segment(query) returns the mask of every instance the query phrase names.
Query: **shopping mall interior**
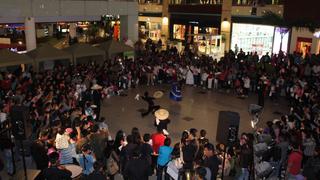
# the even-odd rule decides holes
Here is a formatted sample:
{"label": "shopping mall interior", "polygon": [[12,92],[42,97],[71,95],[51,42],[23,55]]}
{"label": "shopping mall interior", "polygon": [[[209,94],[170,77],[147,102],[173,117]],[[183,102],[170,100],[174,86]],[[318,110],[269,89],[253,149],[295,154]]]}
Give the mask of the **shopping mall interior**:
{"label": "shopping mall interior", "polygon": [[320,15],[316,7],[320,7],[320,0],[199,0],[1,0],[0,7],[0,179],[71,180],[209,180],[286,179],[291,180],[318,179],[320,170],[320,59]]}

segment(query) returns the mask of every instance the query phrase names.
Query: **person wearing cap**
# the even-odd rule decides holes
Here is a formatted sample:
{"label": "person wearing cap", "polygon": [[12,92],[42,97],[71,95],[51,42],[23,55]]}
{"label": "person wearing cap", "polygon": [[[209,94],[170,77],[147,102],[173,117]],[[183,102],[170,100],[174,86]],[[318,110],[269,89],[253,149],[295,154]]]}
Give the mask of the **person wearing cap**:
{"label": "person wearing cap", "polygon": [[149,96],[149,93],[147,91],[143,94],[145,95],[141,97],[142,99],[148,103],[148,110],[146,112],[142,113],[141,114],[142,117],[144,117],[150,113],[151,112],[156,111],[161,108],[160,107],[159,105],[155,105],[153,101],[156,98]]}

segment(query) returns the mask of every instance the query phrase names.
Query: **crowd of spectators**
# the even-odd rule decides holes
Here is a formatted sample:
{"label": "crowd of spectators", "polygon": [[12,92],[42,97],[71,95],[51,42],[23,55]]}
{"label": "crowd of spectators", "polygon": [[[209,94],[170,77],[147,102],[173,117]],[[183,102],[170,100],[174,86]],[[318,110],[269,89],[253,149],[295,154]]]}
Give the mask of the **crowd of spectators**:
{"label": "crowd of spectators", "polygon": [[[160,180],[164,174],[165,179],[179,176],[185,179],[195,176],[199,179],[215,179],[221,174],[235,176],[239,179],[247,179],[252,174],[254,134],[243,133],[237,142],[228,148],[224,169],[222,170],[223,151],[227,148],[222,144],[213,145],[205,136],[207,131],[201,130],[199,135],[198,130],[193,128],[182,132],[181,139],[178,143],[172,144],[171,139],[159,130],[153,133],[142,135],[138,128],[132,128],[131,133],[127,135],[120,129],[114,137],[108,130],[108,126],[105,118],[100,116],[101,103],[104,99],[116,95],[125,95],[125,89],[134,88],[141,84],[156,85],[178,82],[182,85],[193,86],[209,90],[213,89],[234,94],[242,98],[256,94],[258,95],[258,105],[264,106],[265,97],[276,103],[280,97],[286,98],[289,103],[290,113],[282,116],[280,120],[268,121],[266,129],[257,129],[257,134],[269,135],[271,139],[268,143],[280,148],[281,156],[277,158],[272,156],[272,160],[278,163],[278,178],[282,169],[287,169],[287,177],[294,179],[302,175],[310,179],[316,178],[319,173],[320,152],[319,101],[319,85],[320,65],[319,56],[312,55],[304,58],[298,53],[286,55],[282,53],[270,56],[266,54],[260,57],[255,53],[246,53],[241,50],[237,53],[230,51],[222,58],[217,60],[207,56],[198,56],[187,48],[181,53],[174,47],[168,47],[164,52],[155,44],[148,42],[144,46],[136,45],[136,59],[119,58],[101,63],[91,63],[73,66],[56,65],[53,70],[38,72],[29,69],[23,72],[19,69],[14,72],[2,72],[0,75],[1,123],[10,118],[14,106],[23,106],[28,107],[30,116],[28,122],[31,134],[28,138],[31,142],[31,155],[37,167],[41,172],[38,179],[70,179],[72,173],[62,165],[73,164],[82,167],[81,179],[114,179],[115,174],[120,173],[125,179],[134,180],[143,180],[155,173]],[[8,174],[12,176],[14,172],[12,164],[10,148],[15,145],[10,138],[1,137],[1,146],[5,155],[5,162]]]}

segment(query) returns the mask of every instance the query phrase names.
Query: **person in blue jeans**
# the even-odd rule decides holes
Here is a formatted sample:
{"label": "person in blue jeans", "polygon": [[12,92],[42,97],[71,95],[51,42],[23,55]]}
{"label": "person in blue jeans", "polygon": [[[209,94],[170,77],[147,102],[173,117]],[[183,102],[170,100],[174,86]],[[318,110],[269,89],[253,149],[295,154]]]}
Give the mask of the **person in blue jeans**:
{"label": "person in blue jeans", "polygon": [[169,162],[171,159],[171,154],[174,148],[170,147],[171,141],[171,139],[167,137],[164,142],[164,145],[159,148],[159,153],[157,161],[157,180],[162,180],[163,172],[165,172],[165,180],[169,180],[170,178],[168,174],[166,172],[166,167]]}
{"label": "person in blue jeans", "polygon": [[245,133],[241,136],[240,143],[240,160],[241,174],[238,178],[238,180],[248,180],[250,175],[249,172],[249,168],[252,163],[253,160],[252,155],[252,148],[249,147],[248,138]]}
{"label": "person in blue jeans", "polygon": [[82,171],[84,175],[88,175],[94,171],[93,165],[95,161],[96,161],[95,156],[90,149],[90,146],[87,144],[85,144],[82,148],[82,154],[78,154],[78,160],[80,165],[83,169],[83,171]]}

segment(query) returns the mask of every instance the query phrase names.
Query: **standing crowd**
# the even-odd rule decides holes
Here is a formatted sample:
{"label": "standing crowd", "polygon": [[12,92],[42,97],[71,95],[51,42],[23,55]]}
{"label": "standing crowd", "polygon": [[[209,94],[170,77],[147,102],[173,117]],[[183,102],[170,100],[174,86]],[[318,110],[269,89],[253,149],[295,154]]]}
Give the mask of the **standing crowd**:
{"label": "standing crowd", "polygon": [[[209,90],[213,89],[233,93],[242,98],[257,93],[259,106],[264,106],[265,97],[276,103],[281,96],[288,99],[291,110],[287,116],[282,116],[280,121],[268,122],[266,129],[258,129],[256,133],[271,136],[268,145],[273,144],[281,149],[281,157],[271,157],[278,165],[279,172],[277,176],[281,176],[280,169],[287,169],[287,177],[293,179],[302,176],[312,179],[318,175],[319,161],[320,130],[319,125],[319,95],[318,91],[320,70],[319,57],[314,55],[304,58],[298,53],[285,55],[281,53],[277,55],[264,55],[260,58],[256,53],[245,53],[241,50],[236,53],[231,51],[218,61],[210,57],[196,55],[187,48],[181,53],[174,47],[169,47],[164,51],[159,50],[158,46],[149,41],[144,47],[136,45],[136,59],[123,59],[115,58],[112,62],[94,63],[66,67],[57,64],[53,70],[36,73],[31,69],[24,72],[19,69],[14,72],[2,72],[0,78],[1,122],[5,121],[11,117],[12,109],[17,106],[24,106],[28,108],[30,116],[26,126],[30,128],[30,153],[37,167],[41,172],[37,179],[68,179],[72,178],[95,179],[114,179],[115,175],[120,173],[124,179],[133,180],[139,180],[148,179],[152,174],[156,174],[158,179],[175,179],[179,178],[188,179],[195,176],[199,179],[213,180],[222,174],[235,176],[239,179],[248,179],[252,173],[253,157],[255,136],[249,133],[243,133],[238,142],[227,148],[222,144],[213,145],[206,137],[206,130],[199,131],[193,128],[182,132],[181,139],[178,143],[172,143],[170,137],[166,135],[159,129],[152,133],[141,134],[138,128],[132,128],[131,133],[127,135],[120,129],[114,137],[109,131],[106,119],[100,116],[100,110],[103,99],[116,95],[125,95],[125,89],[134,88],[142,84],[153,85],[177,82],[182,87],[186,85],[198,87]],[[14,171],[11,159],[12,155],[10,148],[17,145],[8,137],[1,137],[1,148],[4,152],[6,169],[9,175],[14,175]],[[77,174],[73,169],[68,169],[70,163],[81,168],[81,172]],[[222,168],[223,158],[226,162]],[[223,153],[227,149],[227,154]]]}

